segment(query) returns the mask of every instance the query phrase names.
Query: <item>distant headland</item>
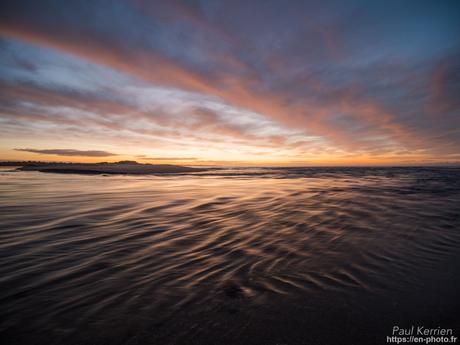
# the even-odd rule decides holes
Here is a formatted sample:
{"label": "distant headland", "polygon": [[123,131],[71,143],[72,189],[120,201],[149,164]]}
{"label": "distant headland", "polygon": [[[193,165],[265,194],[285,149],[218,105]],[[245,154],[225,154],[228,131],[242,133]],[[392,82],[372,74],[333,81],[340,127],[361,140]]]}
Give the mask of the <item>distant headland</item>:
{"label": "distant headland", "polygon": [[48,162],[26,161],[8,161],[6,162],[0,162],[0,166],[6,166],[17,167],[17,170],[24,171],[34,171],[54,173],[66,173],[89,174],[153,174],[186,173],[204,171],[209,169],[166,164],[144,164],[133,161],[122,161],[110,163],[109,162],[91,163],[66,163]]}

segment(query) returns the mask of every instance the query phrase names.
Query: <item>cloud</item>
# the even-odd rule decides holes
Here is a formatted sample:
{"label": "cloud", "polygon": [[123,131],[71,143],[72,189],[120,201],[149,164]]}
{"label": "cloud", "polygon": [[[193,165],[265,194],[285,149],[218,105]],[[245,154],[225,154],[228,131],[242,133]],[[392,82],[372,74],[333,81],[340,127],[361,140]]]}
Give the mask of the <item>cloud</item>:
{"label": "cloud", "polygon": [[40,154],[50,155],[67,156],[91,157],[103,157],[116,156],[117,154],[112,153],[104,151],[92,150],[82,151],[84,150],[66,149],[36,149],[26,148],[22,149],[20,148],[16,148],[15,151],[19,151],[35,153]]}
{"label": "cloud", "polygon": [[[64,2],[48,0],[4,2],[0,7],[0,34],[14,42],[27,42],[31,51],[19,49],[11,65],[1,72],[1,116],[10,133],[46,126],[57,133],[74,133],[89,138],[95,134],[108,138],[127,136],[146,144],[182,145],[193,156],[203,147],[234,147],[234,151],[257,152],[266,148],[297,154],[349,155],[353,153],[370,155],[426,152],[435,157],[460,151],[459,82],[458,15],[445,4],[423,3],[415,13],[411,4],[404,2],[393,6],[355,2],[320,5],[309,2],[293,2],[288,5],[275,1],[262,6],[258,3],[200,1],[189,3],[179,1],[152,4],[141,0],[126,3],[114,1]],[[134,80],[145,89],[164,88],[169,90],[163,98],[146,93],[148,101],[127,94],[126,85]],[[84,66],[97,66],[121,75],[120,79],[93,77]],[[34,49],[56,56],[57,62],[44,66],[43,60],[34,61],[26,56],[35,56]],[[82,63],[79,70],[67,63],[70,56]],[[33,75],[34,83],[17,82],[26,75]],[[255,121],[241,121],[252,113],[258,116]],[[47,75],[55,82],[67,83],[67,88],[51,83]],[[82,85],[92,85],[82,91]],[[321,138],[312,142],[309,137]],[[391,23],[382,18],[392,18]]]}

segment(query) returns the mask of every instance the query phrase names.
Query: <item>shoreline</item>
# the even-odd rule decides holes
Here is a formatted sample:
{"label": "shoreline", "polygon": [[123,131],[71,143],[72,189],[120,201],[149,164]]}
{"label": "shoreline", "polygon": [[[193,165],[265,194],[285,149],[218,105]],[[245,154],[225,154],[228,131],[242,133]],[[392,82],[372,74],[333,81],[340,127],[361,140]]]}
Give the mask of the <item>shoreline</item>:
{"label": "shoreline", "polygon": [[150,174],[169,174],[186,173],[206,171],[210,169],[195,168],[184,166],[165,164],[160,164],[156,165],[150,164],[142,164],[135,162],[120,162],[116,163],[62,163],[28,164],[18,168],[15,170],[22,171],[36,171],[50,173],[79,174],[133,174],[137,175]]}

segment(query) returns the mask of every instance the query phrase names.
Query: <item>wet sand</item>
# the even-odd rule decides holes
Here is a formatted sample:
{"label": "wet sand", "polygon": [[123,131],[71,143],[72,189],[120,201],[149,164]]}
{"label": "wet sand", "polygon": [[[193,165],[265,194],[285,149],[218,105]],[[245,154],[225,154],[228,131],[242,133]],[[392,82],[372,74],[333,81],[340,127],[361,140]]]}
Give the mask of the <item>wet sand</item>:
{"label": "wet sand", "polygon": [[188,173],[193,172],[204,171],[207,169],[165,164],[151,164],[129,163],[51,163],[46,164],[28,164],[19,168],[19,170],[26,171],[35,171],[55,173],[86,174],[138,174],[136,175],[151,174],[178,173]]}
{"label": "wet sand", "polygon": [[394,325],[452,328],[458,337],[460,329],[460,275],[460,170],[439,168],[347,169],[244,169],[161,176],[103,176],[47,174],[34,171],[0,172],[0,337],[8,344],[376,344],[386,344]]}

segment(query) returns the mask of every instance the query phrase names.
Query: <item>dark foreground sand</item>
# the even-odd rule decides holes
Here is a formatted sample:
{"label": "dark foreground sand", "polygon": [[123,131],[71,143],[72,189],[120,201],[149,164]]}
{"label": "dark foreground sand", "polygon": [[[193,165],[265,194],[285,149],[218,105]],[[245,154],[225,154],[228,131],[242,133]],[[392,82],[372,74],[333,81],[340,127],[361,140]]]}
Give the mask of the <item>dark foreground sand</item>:
{"label": "dark foreground sand", "polygon": [[19,168],[19,170],[28,171],[34,171],[58,173],[69,173],[92,174],[98,174],[102,173],[107,174],[147,174],[170,173],[183,173],[203,171],[207,169],[194,168],[182,166],[166,164],[143,164],[132,162],[126,163],[122,162],[116,163],[55,163],[33,164],[29,164]]}
{"label": "dark foreground sand", "polygon": [[173,174],[149,178],[144,175],[119,176],[66,175],[8,171],[0,174],[0,344],[17,345],[377,345],[398,344],[387,340],[395,326],[403,328],[451,329],[454,336],[460,337],[460,211],[460,169],[442,168],[266,168],[264,175],[254,175],[254,169],[215,170],[212,174]]}

